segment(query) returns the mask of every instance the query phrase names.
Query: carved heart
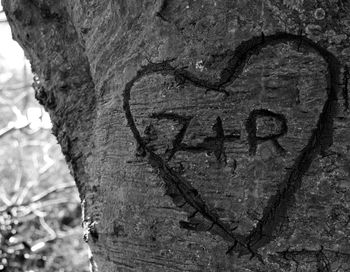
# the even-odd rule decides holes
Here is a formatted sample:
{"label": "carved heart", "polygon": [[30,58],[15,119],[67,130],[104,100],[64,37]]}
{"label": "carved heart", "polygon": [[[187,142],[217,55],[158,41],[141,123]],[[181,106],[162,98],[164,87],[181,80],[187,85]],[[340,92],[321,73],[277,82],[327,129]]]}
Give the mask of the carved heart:
{"label": "carved heart", "polygon": [[[333,117],[336,111],[340,64],[334,55],[311,40],[305,37],[287,33],[278,33],[270,36],[255,37],[243,42],[237,47],[222,71],[219,80],[215,82],[198,77],[186,70],[172,67],[169,61],[148,64],[140,69],[135,77],[126,84],[124,91],[124,109],[128,124],[139,146],[139,155],[146,157],[150,165],[155,168],[164,182],[167,195],[171,197],[175,205],[188,213],[188,222],[181,221],[179,226],[196,231],[207,231],[220,236],[230,244],[229,252],[234,251],[244,254],[260,257],[257,251],[275,238],[274,232],[284,223],[287,210],[294,202],[294,195],[302,185],[302,178],[317,155],[332,145]],[[250,57],[259,53],[265,46],[291,42],[297,46],[318,53],[327,63],[327,96],[315,127],[311,131],[310,124],[312,117],[304,119],[309,122],[294,124],[295,128],[303,128],[309,131],[309,139],[306,144],[296,142],[295,146],[301,150],[285,154],[282,136],[286,135],[288,127],[284,113],[264,108],[256,108],[255,104],[249,101],[254,92],[250,90],[236,91],[235,96],[230,95],[232,91],[227,90],[242,73]],[[248,233],[244,233],[242,225],[238,225],[241,229],[239,234],[235,232],[232,223],[236,219],[229,214],[241,207],[236,198],[223,201],[228,208],[222,211],[205,200],[208,196],[208,190],[203,192],[203,188],[208,188],[213,184],[214,188],[222,188],[227,192],[238,190],[239,175],[233,178],[235,168],[241,164],[244,168],[249,167],[251,161],[256,162],[252,157],[262,150],[262,146],[272,147],[278,158],[286,161],[277,167],[290,166],[288,171],[282,171],[267,185],[281,180],[276,188],[270,189],[271,195],[269,199],[265,200],[266,206],[261,208],[258,221],[250,224]],[[132,91],[138,104],[131,107],[131,90],[146,78],[156,80],[153,85],[161,81],[163,90],[165,83],[174,80],[181,85],[192,85],[192,90],[181,89],[177,92],[149,93],[147,99],[154,102],[157,111],[136,120],[132,112],[140,113],[144,111],[142,104],[144,97],[136,97],[143,92]],[[181,107],[182,113],[186,107],[187,116],[177,114],[175,109],[169,111],[167,101],[180,99],[184,97],[188,98]],[[203,131],[202,136],[197,128],[203,128],[200,120],[212,120],[212,130]],[[216,174],[220,176],[219,181],[227,180],[227,184],[217,184],[205,177],[209,170],[211,178]],[[178,162],[191,159],[191,169]],[[216,165],[208,170],[208,162]],[[232,90],[243,90],[235,85]],[[164,121],[168,124],[169,129],[165,129]],[[162,95],[166,96],[163,100],[158,98]],[[222,115],[235,118],[221,118]],[[151,103],[146,103],[147,111]],[[244,112],[246,108],[250,108],[250,112]],[[277,164],[279,160],[274,160],[273,165]],[[245,180],[253,177],[246,175]],[[241,107],[243,100],[246,105]],[[224,186],[231,186],[228,190]],[[274,105],[277,110],[279,105]],[[258,209],[258,204],[253,207]],[[259,177],[260,173],[254,173]]]}

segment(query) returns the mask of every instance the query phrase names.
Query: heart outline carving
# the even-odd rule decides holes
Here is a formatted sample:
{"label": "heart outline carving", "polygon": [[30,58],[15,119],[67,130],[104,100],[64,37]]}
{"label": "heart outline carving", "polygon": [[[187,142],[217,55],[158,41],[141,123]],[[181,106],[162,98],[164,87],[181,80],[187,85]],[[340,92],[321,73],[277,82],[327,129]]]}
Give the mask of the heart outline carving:
{"label": "heart outline carving", "polygon": [[[137,73],[125,86],[123,93],[123,107],[128,124],[139,147],[151,166],[157,170],[165,185],[166,195],[171,197],[175,205],[188,213],[188,222],[179,222],[182,227],[199,231],[208,231],[221,237],[230,244],[227,254],[234,251],[242,255],[251,254],[252,258],[257,256],[260,261],[264,261],[257,250],[266,245],[274,239],[273,231],[284,222],[286,213],[294,200],[295,194],[301,186],[303,177],[318,154],[323,152],[333,144],[333,118],[336,112],[339,89],[340,62],[333,54],[310,39],[304,36],[281,32],[271,35],[258,37],[253,37],[237,46],[226,67],[222,71],[219,80],[215,83],[198,78],[186,70],[174,68],[170,64],[174,59],[158,63],[151,63],[142,67]],[[294,161],[293,165],[284,178],[275,194],[271,196],[261,218],[256,226],[250,231],[249,235],[244,236],[233,232],[205,202],[194,187],[176,172],[158,155],[148,148],[136,126],[130,107],[131,90],[136,82],[146,76],[153,74],[172,75],[177,81],[188,82],[195,86],[229,95],[224,88],[233,83],[242,72],[250,57],[258,54],[265,47],[292,41],[298,48],[302,46],[308,50],[312,50],[322,57],[327,65],[327,98],[324,104],[315,128],[307,144],[301,151]]]}

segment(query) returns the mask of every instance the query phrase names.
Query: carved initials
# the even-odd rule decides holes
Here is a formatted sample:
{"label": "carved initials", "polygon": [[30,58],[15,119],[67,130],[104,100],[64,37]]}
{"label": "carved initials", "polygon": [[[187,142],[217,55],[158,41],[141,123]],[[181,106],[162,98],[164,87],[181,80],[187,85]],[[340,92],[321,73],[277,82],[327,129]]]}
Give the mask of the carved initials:
{"label": "carved initials", "polygon": [[164,119],[178,121],[182,126],[180,130],[173,140],[171,149],[167,148],[165,155],[167,161],[170,161],[177,151],[181,150],[181,145],[189,125],[192,118],[192,117],[183,116],[173,113],[166,113],[163,112],[159,113],[154,113],[149,117],[154,118],[159,120]]}
{"label": "carved initials", "polygon": [[[226,163],[225,142],[233,142],[241,139],[241,133],[225,135],[221,118],[220,116],[217,117],[215,123],[211,128],[215,132],[215,136],[207,136],[202,142],[195,145],[189,145],[183,142],[191,121],[193,117],[183,116],[173,113],[166,113],[162,112],[153,114],[149,117],[160,120],[165,119],[179,122],[182,126],[172,142],[172,148],[168,148],[165,153],[166,160],[170,161],[178,151],[182,151],[194,153],[200,153],[205,152],[214,155],[217,161]],[[285,149],[278,143],[277,139],[285,135],[288,129],[286,119],[283,115],[264,109],[257,110],[253,110],[250,114],[246,122],[246,130],[248,134],[249,153],[255,156],[258,144],[267,141],[272,141],[279,153],[281,154],[285,153]],[[272,117],[281,123],[280,130],[278,133],[265,136],[257,136],[257,119],[262,117]]]}
{"label": "carved initials", "polygon": [[[286,152],[284,148],[278,143],[277,139],[285,135],[288,129],[287,125],[287,121],[284,115],[280,114],[264,109],[260,109],[258,110],[253,110],[250,114],[246,123],[246,129],[248,133],[248,140],[250,148],[249,149],[249,153],[252,155],[256,155],[257,144],[267,141],[272,141],[277,150],[280,154],[284,154]],[[271,117],[281,122],[281,127],[278,133],[265,136],[257,136],[257,127],[256,120],[260,117]]]}

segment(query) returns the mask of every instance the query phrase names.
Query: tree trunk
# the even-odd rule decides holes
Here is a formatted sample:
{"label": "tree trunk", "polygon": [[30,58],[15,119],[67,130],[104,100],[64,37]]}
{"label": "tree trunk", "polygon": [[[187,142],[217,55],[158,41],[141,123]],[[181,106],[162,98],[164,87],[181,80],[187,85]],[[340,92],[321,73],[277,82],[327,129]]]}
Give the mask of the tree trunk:
{"label": "tree trunk", "polygon": [[83,208],[84,236],[92,251],[92,270],[101,272],[118,271],[350,271],[350,153],[350,121],[348,96],[349,66],[350,5],[347,1],[285,0],[281,1],[225,0],[182,1],[168,0],[70,1],[40,0],[1,0],[15,38],[24,49],[36,76],[34,84],[37,98],[50,114],[53,125],[53,134],[57,137],[80,192]]}

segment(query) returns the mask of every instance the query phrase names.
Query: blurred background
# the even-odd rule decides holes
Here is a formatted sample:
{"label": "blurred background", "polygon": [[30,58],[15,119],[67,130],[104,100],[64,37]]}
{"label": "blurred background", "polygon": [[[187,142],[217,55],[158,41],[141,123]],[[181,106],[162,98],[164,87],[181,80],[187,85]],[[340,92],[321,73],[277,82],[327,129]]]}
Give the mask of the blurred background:
{"label": "blurred background", "polygon": [[48,115],[34,98],[34,91],[32,87],[33,77],[30,66],[18,44],[12,40],[10,28],[0,4],[0,152],[0,272],[35,271],[83,272],[88,271],[88,249],[83,240],[81,221],[81,211],[78,193],[55,138],[51,133],[51,123]]}

